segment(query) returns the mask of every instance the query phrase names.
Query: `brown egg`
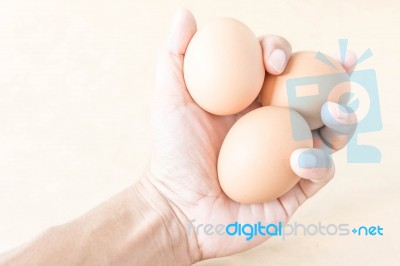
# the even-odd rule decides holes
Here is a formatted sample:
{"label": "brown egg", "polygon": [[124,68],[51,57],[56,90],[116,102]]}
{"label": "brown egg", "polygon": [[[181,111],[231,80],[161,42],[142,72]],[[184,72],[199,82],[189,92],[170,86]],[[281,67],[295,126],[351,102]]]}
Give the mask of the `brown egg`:
{"label": "brown egg", "polygon": [[350,86],[349,77],[344,68],[338,62],[326,55],[319,54],[319,56],[325,57],[328,62],[324,62],[316,58],[317,52],[305,51],[301,52],[293,53],[283,73],[277,76],[273,75],[266,75],[262,90],[260,96],[263,105],[284,106],[292,108],[301,114],[307,121],[311,129],[321,128],[323,125],[320,114],[321,108],[325,101],[339,102],[341,96],[345,96],[346,93],[350,91]]}
{"label": "brown egg", "polygon": [[[268,106],[256,109],[245,115],[237,121],[228,133],[223,143],[219,154],[218,163],[218,176],[221,187],[227,196],[236,201],[242,203],[260,203],[273,200],[282,195],[295,185],[300,179],[292,170],[290,164],[290,156],[295,149],[302,148],[312,148],[313,144],[310,128],[304,118],[296,112],[286,107],[276,107]],[[294,137],[291,130],[295,130],[296,135]]]}
{"label": "brown egg", "polygon": [[193,37],[186,51],[184,61],[184,77],[189,93],[197,104],[205,110],[211,113],[219,115],[228,115],[240,112],[252,103],[260,92],[264,80],[265,72],[262,56],[262,50],[259,42],[256,37],[246,25],[234,19],[228,18],[219,18],[209,23],[200,29]]}

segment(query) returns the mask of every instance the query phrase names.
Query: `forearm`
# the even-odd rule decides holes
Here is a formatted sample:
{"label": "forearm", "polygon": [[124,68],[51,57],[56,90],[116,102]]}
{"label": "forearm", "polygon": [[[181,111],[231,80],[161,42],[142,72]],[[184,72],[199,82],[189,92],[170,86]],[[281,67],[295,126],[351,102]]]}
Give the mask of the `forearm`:
{"label": "forearm", "polygon": [[0,256],[0,264],[11,265],[152,265],[190,265],[194,260],[195,254],[190,253],[194,251],[187,241],[185,229],[179,222],[174,212],[167,202],[156,190],[152,189],[147,180],[137,184],[130,188],[123,191],[78,219],[67,224],[51,228],[45,232],[35,240],[17,249]]}

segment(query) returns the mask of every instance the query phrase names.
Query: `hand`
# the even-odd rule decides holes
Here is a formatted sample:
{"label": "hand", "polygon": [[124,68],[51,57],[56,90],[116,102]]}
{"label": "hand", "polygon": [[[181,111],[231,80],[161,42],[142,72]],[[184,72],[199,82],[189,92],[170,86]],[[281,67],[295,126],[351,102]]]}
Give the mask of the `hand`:
{"label": "hand", "polygon": [[[165,199],[169,203],[181,225],[187,230],[192,222],[196,224],[227,224],[236,221],[243,223],[255,223],[259,221],[267,223],[287,222],[299,206],[324,186],[334,176],[334,168],[329,153],[340,149],[345,146],[349,137],[354,131],[356,120],[354,113],[343,111],[335,103],[326,103],[322,109],[321,113],[325,126],[321,130],[313,132],[314,149],[306,149],[308,155],[300,168],[298,157],[305,149],[296,150],[291,156],[291,165],[294,172],[302,178],[292,189],[278,199],[262,204],[245,205],[237,203],[226,196],[219,185],[216,166],[219,150],[228,131],[239,118],[251,110],[260,107],[260,103],[256,101],[241,113],[224,117],[213,115],[201,109],[190,97],[183,76],[183,63],[185,51],[196,30],[196,23],[192,14],[184,9],[180,9],[177,14],[166,46],[160,55],[157,71],[157,83],[152,108],[153,145],[151,158],[145,182],[150,183]],[[244,237],[218,236],[220,235],[208,236],[201,233],[196,237],[193,228],[187,234],[187,240],[199,249],[194,261],[237,253],[253,247],[266,240],[266,237],[256,237],[247,242]],[[291,46],[284,38],[276,36],[264,36],[259,39],[262,47],[265,68],[271,74],[281,74],[291,54]],[[344,63],[346,70],[356,59],[353,55],[351,60]],[[325,142],[331,140],[330,144]]]}

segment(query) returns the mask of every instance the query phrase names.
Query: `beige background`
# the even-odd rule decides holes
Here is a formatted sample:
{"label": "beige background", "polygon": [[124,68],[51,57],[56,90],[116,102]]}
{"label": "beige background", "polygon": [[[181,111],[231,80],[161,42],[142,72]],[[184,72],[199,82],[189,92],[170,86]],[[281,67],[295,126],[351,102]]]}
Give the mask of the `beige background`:
{"label": "beige background", "polygon": [[398,84],[400,51],[400,3],[396,0],[367,1],[363,0],[335,1],[214,1],[210,0],[194,1],[108,1],[0,0],[0,252],[12,247],[28,239],[47,227],[67,221],[79,215],[133,182],[140,177],[149,155],[149,108],[148,104],[154,85],[154,64],[157,52],[165,37],[175,9],[180,3],[193,11],[200,24],[215,16],[231,16],[243,21],[257,34],[274,33],[284,36],[293,44],[294,50],[320,50],[327,53],[337,51],[337,38],[348,38],[350,48],[360,54],[369,47],[375,55],[360,65],[360,69],[373,68],[377,71],[384,127],[382,131],[363,135],[360,141],[379,147],[383,155],[381,164],[347,164],[345,151],[336,154],[337,174],[332,183],[302,207],[291,220],[304,223],[347,223],[355,225],[380,225],[384,227],[384,237],[293,237],[287,240],[273,239],[253,250],[235,256],[204,262],[198,265],[391,265],[400,259],[399,229],[400,173],[398,166],[399,146],[399,107],[400,89]]}

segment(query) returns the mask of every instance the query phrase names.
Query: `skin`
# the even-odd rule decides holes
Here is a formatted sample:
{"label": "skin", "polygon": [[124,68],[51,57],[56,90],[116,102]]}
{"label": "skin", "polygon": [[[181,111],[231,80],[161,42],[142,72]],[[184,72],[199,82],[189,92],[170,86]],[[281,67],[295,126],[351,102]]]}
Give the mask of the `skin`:
{"label": "skin", "polygon": [[[182,71],[185,51],[196,30],[196,23],[192,14],[186,9],[179,9],[175,17],[169,38],[159,57],[157,72],[157,83],[152,105],[152,153],[149,165],[142,179],[138,182],[74,221],[48,229],[36,238],[22,246],[0,255],[0,265],[187,265],[209,258],[225,256],[247,250],[265,241],[266,237],[256,237],[247,242],[244,236],[208,236],[203,233],[196,235],[195,226],[201,224],[227,224],[236,221],[240,223],[268,223],[287,222],[300,205],[320,190],[334,176],[334,166],[329,154],[344,147],[353,132],[357,121],[353,112],[340,111],[338,104],[326,103],[321,110],[321,116],[326,126],[320,130],[313,132],[314,149],[302,149],[294,151],[290,159],[292,169],[301,179],[292,189],[278,199],[262,204],[245,205],[235,202],[227,197],[219,186],[216,167],[219,150],[228,131],[239,118],[248,112],[260,106],[257,100],[241,113],[230,116],[215,116],[203,110],[191,99],[185,84]],[[280,36],[268,35],[259,38],[263,51],[264,66],[270,74],[281,74],[291,53],[291,45]],[[300,167],[298,158],[302,152],[313,153],[317,164],[316,167]],[[343,64],[348,71],[356,57],[352,55],[353,60],[348,60]],[[273,52],[278,49],[282,51],[272,56]]]}
{"label": "skin", "polygon": [[[334,176],[334,167],[328,154],[344,147],[347,143],[348,135],[339,134],[345,130],[339,127],[333,128],[325,127],[321,130],[321,134],[330,134],[328,139],[332,139],[335,150],[330,149],[320,138],[320,133],[313,132],[315,152],[320,160],[320,165],[332,165],[332,167],[307,169],[299,167],[297,158],[304,149],[295,151],[292,156],[292,168],[296,174],[303,178],[291,190],[276,200],[262,204],[244,205],[233,201],[224,194],[218,183],[216,166],[219,150],[228,131],[239,118],[248,112],[262,105],[256,101],[247,109],[236,115],[222,117],[213,115],[201,109],[189,95],[183,77],[183,64],[185,51],[190,40],[196,31],[196,23],[192,14],[186,10],[179,10],[170,37],[160,59],[157,72],[158,80],[154,100],[152,116],[153,134],[153,154],[147,176],[153,185],[170,201],[176,212],[181,213],[182,224],[187,226],[193,218],[197,223],[226,224],[235,221],[246,223],[261,221],[272,223],[279,221],[287,222],[300,205],[324,186]],[[225,256],[249,249],[265,241],[265,236],[246,242],[243,237],[209,237],[204,234],[198,236],[198,243],[201,253],[201,258],[207,258]],[[291,53],[291,46],[283,37],[269,35],[258,38],[263,49],[265,67],[270,74],[281,74]],[[276,49],[281,49],[287,55],[281,69],[277,70],[269,65],[269,55]],[[348,131],[350,136],[357,120],[352,112],[344,119],[337,116],[334,103],[327,103],[331,108],[332,116],[343,123],[339,125],[353,129]],[[346,67],[352,65],[353,62],[346,62]]]}

